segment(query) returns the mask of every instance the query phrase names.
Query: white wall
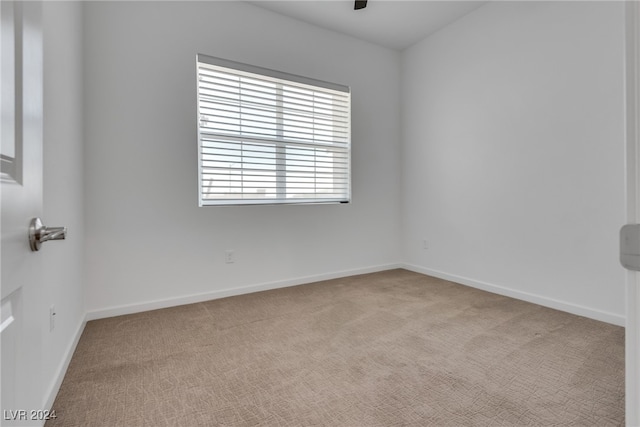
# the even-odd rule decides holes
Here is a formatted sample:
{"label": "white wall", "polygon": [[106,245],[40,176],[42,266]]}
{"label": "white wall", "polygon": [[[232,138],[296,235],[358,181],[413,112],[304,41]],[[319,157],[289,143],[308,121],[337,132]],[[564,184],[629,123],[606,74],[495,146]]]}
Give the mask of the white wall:
{"label": "white wall", "polygon": [[[624,4],[620,2],[491,2],[402,53],[402,213],[404,259],[416,270],[624,325],[624,271],[618,263],[618,231],[625,218],[624,189],[624,94],[623,90]],[[428,250],[422,248],[422,239],[428,239]]]}
{"label": "white wall", "polygon": [[[84,4],[84,91],[86,124],[85,169],[86,256],[87,264],[86,308],[103,316],[124,311],[110,308],[134,305],[129,311],[155,306],[145,304],[157,300],[171,300],[160,305],[184,301],[185,296],[201,294],[220,296],[222,291],[240,292],[240,288],[268,283],[276,286],[349,271],[365,271],[393,265],[399,261],[399,53],[287,18],[248,4],[232,2],[89,2]],[[353,201],[352,205],[292,206],[197,207],[197,188],[195,54],[202,53],[351,86],[353,103]],[[233,264],[224,264],[225,249],[234,249],[238,260]]]}
{"label": "white wall", "polygon": [[[38,380],[43,386],[44,399],[49,401],[44,407],[49,408],[56,393],[82,326],[85,314],[83,297],[84,291],[83,269],[84,263],[83,187],[82,84],[82,23],[81,2],[50,2],[43,3],[44,71],[44,181],[43,222],[49,226],[68,226],[68,233],[66,241],[46,243],[41,250],[43,261],[46,313],[43,313],[43,377]],[[57,312],[54,331],[49,331],[48,310],[49,305],[55,305]]]}

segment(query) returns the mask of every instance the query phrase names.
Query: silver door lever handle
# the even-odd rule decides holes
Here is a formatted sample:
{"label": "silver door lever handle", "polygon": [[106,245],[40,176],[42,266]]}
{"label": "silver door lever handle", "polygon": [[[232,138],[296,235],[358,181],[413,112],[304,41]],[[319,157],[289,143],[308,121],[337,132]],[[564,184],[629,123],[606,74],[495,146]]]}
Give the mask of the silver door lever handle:
{"label": "silver door lever handle", "polygon": [[52,240],[65,240],[67,231],[66,227],[47,227],[43,225],[40,218],[32,218],[29,229],[29,242],[32,251],[38,251],[44,242]]}

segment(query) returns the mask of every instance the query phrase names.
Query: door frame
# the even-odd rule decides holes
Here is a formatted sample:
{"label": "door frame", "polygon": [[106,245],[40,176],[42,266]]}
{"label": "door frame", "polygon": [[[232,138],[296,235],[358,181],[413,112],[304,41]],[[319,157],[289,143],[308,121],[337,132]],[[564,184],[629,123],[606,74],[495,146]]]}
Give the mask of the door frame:
{"label": "door frame", "polygon": [[[625,13],[626,23],[625,42],[626,123],[626,223],[640,223],[640,121],[639,115],[640,111],[640,4],[636,1],[627,1]],[[625,351],[625,357],[626,363],[625,372],[626,426],[640,427],[640,272],[627,270],[627,277]]]}

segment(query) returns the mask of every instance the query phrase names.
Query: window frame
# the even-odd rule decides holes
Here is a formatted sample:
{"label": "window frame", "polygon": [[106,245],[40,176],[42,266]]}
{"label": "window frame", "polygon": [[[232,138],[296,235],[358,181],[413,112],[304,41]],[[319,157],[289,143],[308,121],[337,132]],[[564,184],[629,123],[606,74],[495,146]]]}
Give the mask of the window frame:
{"label": "window frame", "polygon": [[[198,145],[198,202],[200,207],[211,206],[275,205],[308,204],[344,204],[351,203],[352,196],[351,133],[351,92],[350,87],[306,77],[197,53],[196,58],[197,135]],[[331,197],[318,197],[318,186],[314,185],[312,198],[303,198],[287,197],[288,192],[280,193],[279,187],[286,186],[287,178],[287,169],[276,166],[273,170],[276,187],[276,197],[262,198],[244,198],[248,193],[243,192],[237,193],[240,198],[228,198],[206,199],[203,186],[203,152],[206,147],[203,142],[200,83],[201,79],[200,64],[237,71],[239,76],[245,73],[256,75],[260,78],[275,79],[277,84],[288,82],[306,86],[313,92],[314,88],[342,92],[346,103],[346,113],[339,117],[345,119],[344,143],[337,143],[333,141],[324,145],[315,141],[307,143],[309,147],[313,147],[313,158],[317,158],[317,152],[325,147],[327,153],[331,151],[339,154],[340,163],[333,159],[331,165],[341,164],[345,165],[346,173],[339,173],[332,178],[344,179],[343,194],[339,193]],[[272,146],[278,163],[278,150],[285,149],[292,145],[292,140],[280,135],[264,141],[265,147]],[[245,140],[252,140],[240,131],[236,134],[230,133],[225,138],[232,139],[237,139],[237,145],[245,144]],[[276,118],[273,123],[276,127],[282,126],[283,118]],[[275,111],[277,116],[284,114],[284,107],[280,106]],[[314,170],[313,175],[314,179],[318,179],[318,172]],[[312,107],[316,109],[316,101],[312,101]],[[283,89],[281,87],[278,92],[281,97]],[[286,163],[290,158],[284,157]],[[315,115],[311,117],[315,120]]]}

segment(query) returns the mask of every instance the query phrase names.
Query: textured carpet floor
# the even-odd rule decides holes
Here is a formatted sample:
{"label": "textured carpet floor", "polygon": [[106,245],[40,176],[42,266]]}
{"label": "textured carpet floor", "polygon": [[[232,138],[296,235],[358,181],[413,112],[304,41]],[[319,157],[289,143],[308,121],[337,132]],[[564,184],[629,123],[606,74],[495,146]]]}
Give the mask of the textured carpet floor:
{"label": "textured carpet floor", "polygon": [[54,405],[58,418],[47,422],[46,427],[225,426],[521,426],[525,425],[624,426],[624,329],[618,327],[402,270],[394,270],[88,322]]}

